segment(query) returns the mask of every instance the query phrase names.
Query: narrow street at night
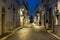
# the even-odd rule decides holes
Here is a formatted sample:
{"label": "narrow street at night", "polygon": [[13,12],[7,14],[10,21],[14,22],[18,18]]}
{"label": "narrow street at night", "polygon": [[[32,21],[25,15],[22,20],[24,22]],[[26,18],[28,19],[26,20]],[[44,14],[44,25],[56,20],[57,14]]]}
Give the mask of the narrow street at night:
{"label": "narrow street at night", "polygon": [[58,39],[51,35],[47,32],[46,31],[43,27],[39,28],[33,27],[33,26],[30,28],[24,28],[20,30],[19,30],[12,36],[7,39],[8,40],[58,40]]}
{"label": "narrow street at night", "polygon": [[60,40],[60,0],[0,0],[0,40]]}

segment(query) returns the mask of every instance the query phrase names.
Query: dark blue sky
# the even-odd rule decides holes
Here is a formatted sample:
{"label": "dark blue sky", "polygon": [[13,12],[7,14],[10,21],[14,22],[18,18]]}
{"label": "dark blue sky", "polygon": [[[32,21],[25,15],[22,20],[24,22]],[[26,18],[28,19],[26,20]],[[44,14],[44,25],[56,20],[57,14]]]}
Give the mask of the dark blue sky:
{"label": "dark blue sky", "polygon": [[[37,6],[38,8],[38,5],[43,5],[42,2],[42,0],[27,0],[27,5],[28,3],[27,7],[29,11],[30,16],[33,16],[34,12],[36,9]],[[53,6],[55,4],[56,0],[52,0],[46,5],[49,7]],[[24,1],[23,3],[23,0],[17,0],[20,5],[23,5]]]}
{"label": "dark blue sky", "polygon": [[33,17],[34,11],[35,11],[38,4],[39,4],[39,0],[27,0],[27,2],[28,6],[27,6],[31,17],[32,15]]}
{"label": "dark blue sky", "polygon": [[[39,4],[41,7],[43,5],[42,0],[26,0],[28,10],[31,18],[30,20],[30,22],[32,18],[33,20],[33,16],[35,11]],[[49,3],[45,6],[51,7],[55,4],[56,0],[53,0],[49,1]],[[21,5],[23,5],[24,1],[22,0],[18,0],[18,3]]]}
{"label": "dark blue sky", "polygon": [[[27,0],[27,5],[28,3],[27,7],[29,11],[30,16],[33,16],[34,12],[36,9],[37,5],[40,5],[38,4],[42,2],[39,0]],[[18,0],[18,3],[23,5],[23,0]]]}

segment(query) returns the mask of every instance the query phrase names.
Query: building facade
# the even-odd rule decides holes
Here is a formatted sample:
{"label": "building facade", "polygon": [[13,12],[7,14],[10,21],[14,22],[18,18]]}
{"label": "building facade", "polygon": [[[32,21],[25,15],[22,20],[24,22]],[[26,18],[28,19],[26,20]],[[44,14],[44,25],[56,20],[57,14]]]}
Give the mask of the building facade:
{"label": "building facade", "polygon": [[48,4],[47,4],[49,8],[49,10],[47,7],[49,15],[48,18],[49,16],[48,25],[49,25],[48,28],[49,30],[53,30],[51,31],[60,37],[60,30],[59,32],[60,28],[60,0],[50,0]]}
{"label": "building facade", "polygon": [[19,20],[20,21],[19,19],[21,18],[18,16],[20,16],[18,12],[19,8],[18,10],[19,6],[16,0],[0,0],[0,36],[6,33],[12,32],[10,31],[20,26]]}
{"label": "building facade", "polygon": [[59,36],[60,38],[60,30],[59,32],[60,28],[60,0],[58,0],[57,5],[57,10],[58,8],[57,13],[56,15],[55,13],[55,17],[56,23],[55,21],[56,26],[55,24],[54,29],[55,34]]}

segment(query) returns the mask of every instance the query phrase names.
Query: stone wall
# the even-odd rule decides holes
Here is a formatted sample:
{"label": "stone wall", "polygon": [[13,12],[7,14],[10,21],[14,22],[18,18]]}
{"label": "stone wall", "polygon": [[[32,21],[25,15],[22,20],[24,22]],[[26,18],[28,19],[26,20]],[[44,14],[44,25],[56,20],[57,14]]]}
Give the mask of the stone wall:
{"label": "stone wall", "polygon": [[60,1],[58,0],[58,10],[59,10],[57,15],[59,15],[58,17],[58,21],[57,19],[58,22],[58,25],[55,25],[54,28],[55,34],[59,36],[60,38]]}
{"label": "stone wall", "polygon": [[58,20],[59,26],[60,24],[60,0],[58,0],[58,13],[59,11],[58,15],[59,14]]}
{"label": "stone wall", "polygon": [[1,32],[2,30],[2,28],[1,25],[2,27],[1,22],[1,11],[2,5],[1,0],[0,1],[0,36],[2,34]]}
{"label": "stone wall", "polygon": [[[7,0],[3,2],[4,1],[0,0],[0,36],[2,33],[2,29],[3,29],[3,33],[5,33],[9,32],[19,26],[19,20],[20,22],[19,17],[18,8],[19,6],[16,1],[17,0]],[[1,15],[3,14],[2,10],[4,7],[5,11],[4,16]],[[3,21],[2,18],[2,16],[3,17]],[[3,27],[2,26],[3,23]]]}
{"label": "stone wall", "polygon": [[54,33],[58,36],[60,37],[60,26],[59,25],[55,25],[54,28]]}

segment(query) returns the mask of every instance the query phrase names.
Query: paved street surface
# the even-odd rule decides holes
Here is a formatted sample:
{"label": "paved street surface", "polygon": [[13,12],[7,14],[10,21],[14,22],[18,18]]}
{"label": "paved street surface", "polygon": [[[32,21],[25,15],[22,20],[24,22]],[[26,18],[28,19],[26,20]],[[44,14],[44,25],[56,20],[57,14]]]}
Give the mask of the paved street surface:
{"label": "paved street surface", "polygon": [[47,33],[43,27],[39,27],[35,26],[34,27],[26,28],[21,29],[18,31],[13,35],[6,40],[59,40],[57,39],[51,35]]}

